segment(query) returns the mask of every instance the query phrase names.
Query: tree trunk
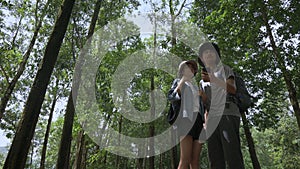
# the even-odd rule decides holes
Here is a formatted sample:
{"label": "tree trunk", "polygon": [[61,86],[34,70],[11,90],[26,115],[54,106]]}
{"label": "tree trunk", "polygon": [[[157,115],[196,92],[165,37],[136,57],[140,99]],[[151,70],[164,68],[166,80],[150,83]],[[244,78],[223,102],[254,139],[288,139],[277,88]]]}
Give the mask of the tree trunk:
{"label": "tree trunk", "polygon": [[[55,93],[53,97],[54,98],[52,103],[48,121],[45,135],[42,149],[40,165],[40,169],[45,169],[45,163],[47,147],[49,136],[52,120],[53,115],[54,113],[55,107],[57,100],[57,91],[55,91]],[[56,83],[56,88],[58,88],[58,85],[59,81],[57,78]]]}
{"label": "tree trunk", "polygon": [[103,162],[103,166],[106,166],[107,164],[107,152],[106,150],[104,155]]}
{"label": "tree trunk", "polygon": [[[117,155],[116,154],[116,159],[115,166],[116,168],[120,168],[120,159],[121,157]],[[122,124],[123,116],[120,116],[119,125],[118,123],[119,127],[118,132],[119,133],[122,133]],[[118,146],[120,146],[121,140],[121,135],[119,134],[118,137]]]}
{"label": "tree trunk", "polygon": [[252,161],[253,169],[261,169],[260,163],[259,163],[256,152],[254,143],[249,126],[249,124],[246,117],[245,113],[241,113],[243,124],[244,131],[246,136],[246,138],[248,145],[250,156]]}
{"label": "tree trunk", "polygon": [[[64,118],[64,122],[63,131],[60,144],[58,156],[56,166],[56,168],[61,169],[61,168],[66,169],[70,168],[69,167],[69,163],[70,159],[69,157],[71,145],[72,135],[72,130],[75,111],[74,107],[74,103],[76,103],[76,98],[73,98],[72,93],[73,95],[73,92],[77,93],[78,87],[80,82],[74,82],[71,91],[69,95],[68,100],[65,117]],[[90,25],[88,33],[87,38],[91,37],[94,32],[94,30],[99,13],[101,4],[101,0],[98,0],[95,6],[95,8],[92,19],[91,25]],[[80,64],[76,69],[79,70],[78,75],[79,76],[80,76],[80,72],[81,66]],[[78,61],[81,62],[81,61],[82,60]]]}
{"label": "tree trunk", "polygon": [[163,165],[164,157],[164,153],[163,153],[159,155],[160,157],[159,165],[159,169],[163,169],[164,168]]}
{"label": "tree trunk", "polygon": [[15,45],[16,46],[15,42],[19,32],[23,18],[25,16],[21,16],[19,20],[18,25],[12,40],[11,45],[11,49],[14,49]]}
{"label": "tree trunk", "polygon": [[[175,146],[171,149],[170,153],[171,161],[171,167],[172,169],[176,169],[178,164],[177,148],[177,146]],[[172,129],[171,132],[171,141],[172,143],[170,144],[174,145],[176,144],[174,144],[177,138],[176,133],[176,131]]]}
{"label": "tree trunk", "polygon": [[38,33],[42,25],[42,21],[44,16],[45,16],[46,12],[45,12],[48,7],[50,0],[48,0],[46,5],[45,6],[43,14],[36,27],[32,38],[30,42],[29,46],[25,54],[23,55],[23,59],[19,66],[19,67],[16,74],[10,83],[8,80],[8,85],[1,100],[0,107],[0,122],[4,114],[5,110],[6,107],[13,91],[20,77],[23,73],[27,62],[36,40],[38,35]]}
{"label": "tree trunk", "polygon": [[292,76],[290,72],[287,69],[285,65],[285,61],[282,57],[278,51],[278,47],[276,45],[270,24],[269,25],[267,11],[268,11],[266,6],[265,2],[263,2],[261,10],[263,19],[263,20],[265,24],[267,32],[267,35],[270,41],[272,49],[273,49],[273,53],[275,57],[276,62],[277,62],[281,71],[282,71],[284,80],[286,84],[289,95],[289,99],[291,103],[296,117],[299,130],[300,130],[300,108],[298,99],[297,94],[296,88],[293,82],[292,81]]}
{"label": "tree trunk", "polygon": [[66,31],[74,3],[75,0],[65,0],[62,6],[55,24],[53,31],[47,44],[43,60],[41,66],[38,71],[26,102],[22,117],[19,123],[16,133],[9,151],[4,165],[4,169],[21,169],[25,167],[27,156],[31,141],[33,137],[35,128],[37,123],[41,108],[49,81],[56,62],[59,51]]}
{"label": "tree trunk", "polygon": [[143,169],[143,158],[138,158],[137,160],[136,158],[137,168],[138,169]]}
{"label": "tree trunk", "polygon": [[87,150],[87,146],[86,148],[87,142],[85,138],[83,144],[85,145],[81,147],[83,147],[82,160],[82,162],[81,167],[83,167],[79,169],[86,169],[86,164]]}
{"label": "tree trunk", "polygon": [[[149,126],[149,156],[150,154],[149,161],[149,169],[154,169],[155,165],[154,148],[154,141],[155,127],[153,122],[151,122]],[[150,91],[152,91],[151,94],[151,119],[154,119],[156,113],[155,110],[155,97],[153,92],[155,88],[154,79],[154,74],[152,74],[151,77]],[[154,42],[153,59],[155,62],[156,58],[154,57],[156,57],[157,39],[157,32],[156,34],[157,29],[156,16],[154,16]]]}
{"label": "tree trunk", "polygon": [[57,161],[56,166],[57,169],[69,169],[70,153],[72,137],[72,132],[74,117],[74,111],[75,113],[73,102],[72,93],[70,93],[67,105],[66,112],[64,118],[64,122],[62,134],[60,144]]}
{"label": "tree trunk", "polygon": [[84,168],[84,164],[83,162],[84,158],[85,144],[85,135],[83,130],[80,130],[79,135],[78,133],[77,146],[77,150],[75,158],[75,163],[74,161],[73,169],[80,169]]}
{"label": "tree trunk", "polygon": [[155,163],[154,148],[154,136],[155,128],[153,123],[151,123],[149,127],[150,136],[149,151],[151,156],[149,158],[149,169],[155,169]]}

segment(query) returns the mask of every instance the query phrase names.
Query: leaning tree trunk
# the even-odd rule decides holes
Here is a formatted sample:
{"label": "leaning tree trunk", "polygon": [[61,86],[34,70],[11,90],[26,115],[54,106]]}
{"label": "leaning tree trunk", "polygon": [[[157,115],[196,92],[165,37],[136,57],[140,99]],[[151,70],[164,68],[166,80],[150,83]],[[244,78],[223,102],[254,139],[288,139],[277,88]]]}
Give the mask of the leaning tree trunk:
{"label": "leaning tree trunk", "polygon": [[253,139],[251,135],[251,130],[250,132],[249,124],[246,117],[245,113],[241,113],[243,124],[244,131],[246,136],[246,138],[248,145],[250,156],[252,161],[253,169],[261,169],[260,163],[259,163],[256,152],[254,143]]}
{"label": "leaning tree trunk", "polygon": [[[71,91],[69,95],[66,109],[66,113],[64,118],[64,122],[61,140],[59,150],[56,166],[56,168],[61,169],[67,169],[69,168],[70,156],[69,158],[70,153],[72,136],[72,132],[74,117],[75,111],[74,107],[74,103],[76,103],[76,98],[73,98],[72,94],[73,92],[77,93],[78,87],[80,82],[74,82]],[[97,22],[102,0],[98,0],[96,4],[91,23],[88,33],[87,38],[88,39],[93,35],[96,23]],[[76,69],[76,70],[80,70],[79,71],[77,75],[80,77],[80,71],[81,67],[80,63]]]}
{"label": "leaning tree trunk", "polygon": [[274,49],[272,51],[275,57],[276,62],[278,63],[279,67],[283,74],[283,76],[289,95],[289,99],[291,103],[296,117],[299,130],[300,130],[300,107],[298,99],[297,92],[296,88],[292,80],[292,75],[287,69],[285,65],[285,61],[278,50],[278,48],[276,45],[273,34],[272,33],[271,24],[270,26],[269,21],[267,13],[268,10],[267,9],[265,2],[262,2],[262,7],[261,9],[263,20],[265,24],[267,32],[267,35],[270,41],[272,49]]}
{"label": "leaning tree trunk", "polygon": [[38,33],[40,29],[42,26],[42,22],[44,17],[46,13],[46,9],[47,9],[50,2],[50,0],[48,0],[43,10],[44,11],[41,17],[41,18],[35,28],[33,36],[30,42],[29,46],[27,50],[23,56],[23,59],[21,63],[20,64],[15,76],[14,77],[10,82],[8,80],[8,85],[6,89],[5,90],[4,95],[1,100],[0,107],[0,122],[4,114],[5,110],[6,107],[13,91],[20,77],[23,73],[25,69],[26,64],[29,58],[31,52],[38,36]]}
{"label": "leaning tree trunk", "polygon": [[65,0],[62,5],[57,19],[52,33],[48,42],[42,62],[41,66],[38,71],[24,108],[22,117],[19,123],[16,133],[9,151],[4,165],[4,169],[24,169],[30,144],[34,134],[35,129],[38,119],[48,84],[55,65],[60,48],[65,34],[72,11],[73,6],[75,0]]}
{"label": "leaning tree trunk", "polygon": [[[45,169],[45,163],[46,157],[47,147],[49,136],[52,120],[55,108],[55,107],[57,100],[57,91],[56,89],[53,97],[53,100],[50,111],[49,115],[48,124],[47,122],[46,132],[44,138],[43,146],[42,149],[40,165],[40,169]],[[56,87],[55,87],[57,90],[59,81],[57,78],[56,83]]]}

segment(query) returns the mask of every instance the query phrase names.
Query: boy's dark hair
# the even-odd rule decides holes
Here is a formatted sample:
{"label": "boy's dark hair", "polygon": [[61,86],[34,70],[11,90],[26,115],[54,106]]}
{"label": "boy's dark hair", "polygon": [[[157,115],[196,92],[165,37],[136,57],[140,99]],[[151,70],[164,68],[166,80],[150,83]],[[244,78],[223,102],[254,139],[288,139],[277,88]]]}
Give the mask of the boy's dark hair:
{"label": "boy's dark hair", "polygon": [[200,58],[202,57],[203,52],[207,49],[215,50],[217,53],[219,58],[218,61],[221,58],[219,46],[216,43],[212,42],[205,42],[199,47],[198,58],[198,62],[200,65],[204,67],[204,65]]}

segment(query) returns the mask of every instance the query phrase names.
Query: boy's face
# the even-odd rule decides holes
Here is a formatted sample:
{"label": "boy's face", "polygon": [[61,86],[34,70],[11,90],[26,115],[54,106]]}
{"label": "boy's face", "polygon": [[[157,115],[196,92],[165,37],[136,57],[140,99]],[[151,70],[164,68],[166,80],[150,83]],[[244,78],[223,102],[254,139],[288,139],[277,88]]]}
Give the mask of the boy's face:
{"label": "boy's face", "polygon": [[208,67],[214,66],[216,65],[217,55],[215,50],[211,49],[207,49],[203,51],[201,60],[203,61],[207,68]]}

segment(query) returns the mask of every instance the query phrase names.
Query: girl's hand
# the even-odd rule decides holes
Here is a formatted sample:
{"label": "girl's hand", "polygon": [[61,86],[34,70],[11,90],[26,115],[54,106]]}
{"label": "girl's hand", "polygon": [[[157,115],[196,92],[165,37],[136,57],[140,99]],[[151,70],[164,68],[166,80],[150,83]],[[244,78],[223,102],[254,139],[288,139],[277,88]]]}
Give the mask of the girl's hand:
{"label": "girl's hand", "polygon": [[179,82],[177,87],[175,88],[175,92],[176,90],[180,95],[180,91],[183,85],[188,79],[187,77],[183,76],[182,77]]}

